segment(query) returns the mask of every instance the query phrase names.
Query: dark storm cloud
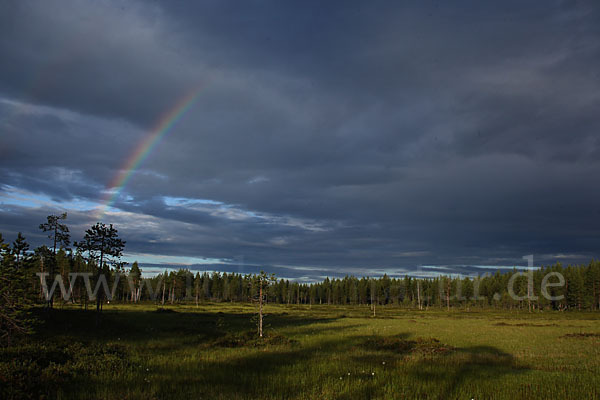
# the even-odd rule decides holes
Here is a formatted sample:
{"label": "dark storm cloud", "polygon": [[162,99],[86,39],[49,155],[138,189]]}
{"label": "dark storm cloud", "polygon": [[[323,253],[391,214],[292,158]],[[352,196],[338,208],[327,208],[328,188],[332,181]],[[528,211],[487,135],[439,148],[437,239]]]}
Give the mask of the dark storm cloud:
{"label": "dark storm cloud", "polygon": [[171,39],[178,34],[162,25],[161,11],[155,7],[144,7],[130,3],[127,9],[119,2],[94,2],[85,4],[72,1],[68,2],[7,1],[2,4],[0,40],[3,51],[2,71],[4,78],[0,86],[6,94],[34,102],[54,105],[95,115],[129,118],[147,123],[186,89],[186,85],[198,84],[200,68],[197,64],[193,67],[180,53],[184,50],[177,47]]}
{"label": "dark storm cloud", "polygon": [[[522,255],[534,253],[540,262],[581,261],[598,255],[600,213],[597,177],[600,172],[600,118],[596,115],[600,105],[600,12],[593,2],[403,2],[324,2],[60,2],[5,2],[0,7],[0,128],[0,182],[4,197],[17,190],[58,201],[98,202],[107,196],[103,191],[154,124],[181,97],[200,84],[201,94],[192,108],[131,178],[106,219],[119,225],[131,252],[226,259],[243,254],[248,264],[275,267],[311,266],[319,270],[310,274],[280,271],[288,276],[405,271],[424,265],[443,266],[454,273],[481,265],[523,265]],[[2,232],[31,231],[54,205],[20,206],[0,199]],[[80,230],[94,219],[89,213],[75,211],[72,218]]]}

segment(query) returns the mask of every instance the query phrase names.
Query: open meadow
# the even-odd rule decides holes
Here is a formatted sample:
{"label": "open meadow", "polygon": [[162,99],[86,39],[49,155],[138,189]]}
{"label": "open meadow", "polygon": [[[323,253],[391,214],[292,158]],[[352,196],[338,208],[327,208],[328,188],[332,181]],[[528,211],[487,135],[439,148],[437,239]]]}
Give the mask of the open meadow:
{"label": "open meadow", "polygon": [[155,305],[105,305],[100,328],[95,328],[95,313],[74,308],[55,309],[50,319],[36,327],[36,333],[15,346],[1,349],[0,370],[1,398],[173,399],[351,399],[382,398],[503,399],[596,398],[600,395],[600,314],[589,312],[547,312],[451,311],[439,310],[413,311],[390,307],[379,307],[375,318],[367,306],[266,305],[265,337],[260,340],[255,333],[255,306],[249,304],[219,303],[213,304],[168,306],[160,309]]}

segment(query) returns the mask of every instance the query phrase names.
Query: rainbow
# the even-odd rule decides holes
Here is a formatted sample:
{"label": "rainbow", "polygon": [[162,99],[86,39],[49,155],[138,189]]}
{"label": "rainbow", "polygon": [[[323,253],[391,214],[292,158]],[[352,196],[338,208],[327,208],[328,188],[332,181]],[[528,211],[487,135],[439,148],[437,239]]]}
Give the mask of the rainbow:
{"label": "rainbow", "polygon": [[127,160],[108,186],[107,195],[101,203],[96,216],[99,221],[102,218],[108,209],[116,200],[135,172],[139,167],[148,157],[162,140],[194,104],[200,95],[200,88],[196,88],[181,99],[167,112],[159,118],[155,126],[147,137],[136,147],[135,151],[131,153]]}

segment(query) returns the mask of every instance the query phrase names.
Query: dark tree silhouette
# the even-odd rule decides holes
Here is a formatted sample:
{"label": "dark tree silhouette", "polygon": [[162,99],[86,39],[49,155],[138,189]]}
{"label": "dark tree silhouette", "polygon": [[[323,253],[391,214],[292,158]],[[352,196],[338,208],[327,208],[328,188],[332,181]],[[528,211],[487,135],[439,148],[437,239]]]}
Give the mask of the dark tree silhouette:
{"label": "dark tree silhouette", "polygon": [[55,215],[51,215],[47,217],[47,222],[39,225],[39,228],[45,232],[50,232],[47,237],[53,240],[53,253],[56,254],[57,245],[67,247],[70,245],[70,239],[69,228],[64,224],[60,223],[61,220],[67,219],[67,214],[66,212],[59,216]]}
{"label": "dark tree silhouette", "polygon": [[[28,304],[28,300],[26,294],[26,282],[25,275],[22,270],[17,267],[14,252],[10,250],[9,245],[4,243],[2,235],[0,233],[0,343],[10,345],[13,337],[17,334],[27,333],[30,329],[30,320],[27,319],[26,311]],[[28,244],[24,240],[20,242],[23,247]]]}
{"label": "dark tree silhouette", "polygon": [[[54,280],[54,269],[56,262],[56,253],[57,247],[68,247],[70,244],[70,238],[69,229],[66,225],[61,223],[61,220],[67,219],[67,214],[66,212],[60,215],[51,215],[47,216],[47,222],[39,225],[39,229],[45,232],[48,232],[48,238],[52,239],[53,247],[53,259],[49,260],[44,260],[48,263],[49,280],[48,284],[52,287]],[[49,308],[53,308],[53,297],[46,303]]]}
{"label": "dark tree silhouette", "polygon": [[[118,263],[125,245],[125,241],[121,240],[118,236],[118,232],[111,223],[109,226],[99,222],[86,231],[83,241],[74,243],[80,252],[88,254],[88,262],[95,265],[96,269],[96,275],[97,283],[106,264]],[[99,323],[99,317],[101,309],[101,305],[104,293],[99,290],[96,299],[97,323]]]}
{"label": "dark tree silhouette", "polygon": [[30,247],[25,238],[20,231],[16,239],[13,243],[13,253],[16,258],[16,263],[17,267],[22,267],[22,262],[27,256],[27,252]]}

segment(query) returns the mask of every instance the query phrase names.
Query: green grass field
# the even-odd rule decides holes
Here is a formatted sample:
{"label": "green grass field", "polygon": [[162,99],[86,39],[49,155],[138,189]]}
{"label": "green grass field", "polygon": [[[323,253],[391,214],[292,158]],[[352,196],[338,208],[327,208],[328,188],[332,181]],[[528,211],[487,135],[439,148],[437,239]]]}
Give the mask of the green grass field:
{"label": "green grass field", "polygon": [[1,350],[0,377],[3,398],[27,397],[109,399],[358,399],[376,398],[505,399],[559,398],[582,399],[600,397],[600,313],[562,313],[558,312],[520,313],[477,311],[409,311],[391,307],[380,307],[374,319],[368,307],[304,306],[267,305],[266,337],[258,340],[253,333],[253,305],[219,303],[196,306],[170,306],[158,311],[155,305],[109,305],[105,307],[101,328],[95,328],[94,312],[74,309],[55,310],[50,322],[38,327],[36,334],[15,347]]}

